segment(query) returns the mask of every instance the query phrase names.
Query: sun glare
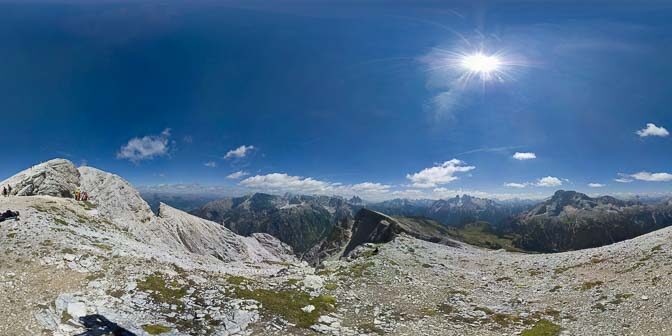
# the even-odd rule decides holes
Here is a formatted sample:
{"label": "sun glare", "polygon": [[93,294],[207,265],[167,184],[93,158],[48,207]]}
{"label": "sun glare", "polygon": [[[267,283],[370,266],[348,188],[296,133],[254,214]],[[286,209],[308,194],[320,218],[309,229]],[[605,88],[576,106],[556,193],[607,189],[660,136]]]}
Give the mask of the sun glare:
{"label": "sun glare", "polygon": [[439,68],[450,68],[460,74],[458,79],[465,85],[474,80],[480,80],[483,84],[494,81],[501,82],[511,79],[511,75],[515,68],[526,65],[525,63],[501,51],[493,53],[490,53],[480,50],[468,52],[443,51],[444,55]]}
{"label": "sun glare", "polygon": [[461,63],[464,68],[472,72],[482,74],[489,74],[499,70],[502,64],[498,57],[485,55],[480,53],[473,54],[464,56]]}

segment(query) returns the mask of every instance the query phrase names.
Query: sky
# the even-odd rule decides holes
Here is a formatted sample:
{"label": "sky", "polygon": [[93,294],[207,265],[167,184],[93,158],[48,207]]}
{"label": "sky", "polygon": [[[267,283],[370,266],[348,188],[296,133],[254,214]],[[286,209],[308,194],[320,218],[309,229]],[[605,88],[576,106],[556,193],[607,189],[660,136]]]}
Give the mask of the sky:
{"label": "sky", "polygon": [[488,198],[544,198],[561,189],[611,195],[659,194],[672,192],[672,41],[672,5],[663,2],[481,1],[458,2],[364,1],[113,1],[96,2],[80,1],[0,1],[0,146],[4,159],[0,169],[0,180],[38,162],[60,157],[115,173],[146,190],[242,194],[251,192],[356,195],[372,200],[399,198],[443,198],[465,193]]}

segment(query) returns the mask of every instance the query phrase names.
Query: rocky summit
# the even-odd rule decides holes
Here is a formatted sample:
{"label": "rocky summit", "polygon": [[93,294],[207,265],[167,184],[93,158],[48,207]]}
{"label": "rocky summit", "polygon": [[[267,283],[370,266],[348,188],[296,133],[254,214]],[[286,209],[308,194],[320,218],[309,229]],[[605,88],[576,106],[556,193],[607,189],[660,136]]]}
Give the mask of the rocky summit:
{"label": "rocky summit", "polygon": [[[16,211],[21,215],[0,221],[0,335],[527,335],[672,335],[672,262],[672,228],[664,228],[607,246],[553,254],[530,254],[484,249],[446,238],[446,227],[427,219],[392,217],[378,211],[360,210],[351,219],[334,224],[335,229],[315,245],[323,257],[314,267],[298,259],[290,246],[267,233],[251,233],[243,237],[223,225],[161,204],[156,215],[128,182],[116,175],[88,167],[77,168],[67,160],[53,160],[35,166],[2,182],[13,187],[12,196],[0,198],[0,209]],[[605,208],[618,211],[641,205],[562,194],[534,210],[532,217],[588,212]],[[89,201],[76,201],[71,197],[77,188],[90,194]],[[304,199],[296,199],[284,206],[292,208],[309,203]],[[257,200],[246,198],[238,206],[257,206]]]}

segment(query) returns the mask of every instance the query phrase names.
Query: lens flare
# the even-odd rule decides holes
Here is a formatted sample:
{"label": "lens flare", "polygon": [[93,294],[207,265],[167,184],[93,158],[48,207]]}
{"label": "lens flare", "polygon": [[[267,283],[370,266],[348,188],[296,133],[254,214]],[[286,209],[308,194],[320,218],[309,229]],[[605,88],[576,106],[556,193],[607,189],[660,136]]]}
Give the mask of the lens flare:
{"label": "lens flare", "polygon": [[498,71],[501,67],[502,63],[498,57],[485,55],[481,53],[476,53],[469,55],[465,55],[461,61],[462,66],[469,71],[481,74],[489,74]]}
{"label": "lens flare", "polygon": [[468,54],[461,54],[455,62],[463,72],[464,79],[468,81],[474,78],[480,78],[481,82],[494,81],[492,80],[503,81],[506,74],[507,66],[511,64],[501,55],[493,54],[486,54],[482,52],[475,52]]}
{"label": "lens flare", "polygon": [[497,83],[501,83],[515,80],[515,74],[524,67],[529,66],[529,62],[519,56],[501,50],[494,52],[489,52],[485,49],[467,50],[451,50],[436,48],[425,60],[429,65],[428,70],[435,76],[445,76],[446,80],[450,81],[452,87],[458,86],[464,88],[477,82],[485,86],[488,82]]}

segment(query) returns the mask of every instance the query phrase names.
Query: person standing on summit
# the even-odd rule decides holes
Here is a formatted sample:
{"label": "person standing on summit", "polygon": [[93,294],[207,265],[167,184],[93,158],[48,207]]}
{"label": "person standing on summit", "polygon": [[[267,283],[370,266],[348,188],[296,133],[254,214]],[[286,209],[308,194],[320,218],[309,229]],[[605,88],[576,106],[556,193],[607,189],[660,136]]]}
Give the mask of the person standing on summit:
{"label": "person standing on summit", "polygon": [[5,187],[3,187],[2,193],[3,197],[7,197],[8,195],[7,188]]}
{"label": "person standing on summit", "polygon": [[7,196],[11,196],[12,189],[11,185],[6,186],[8,187],[8,189]]}

